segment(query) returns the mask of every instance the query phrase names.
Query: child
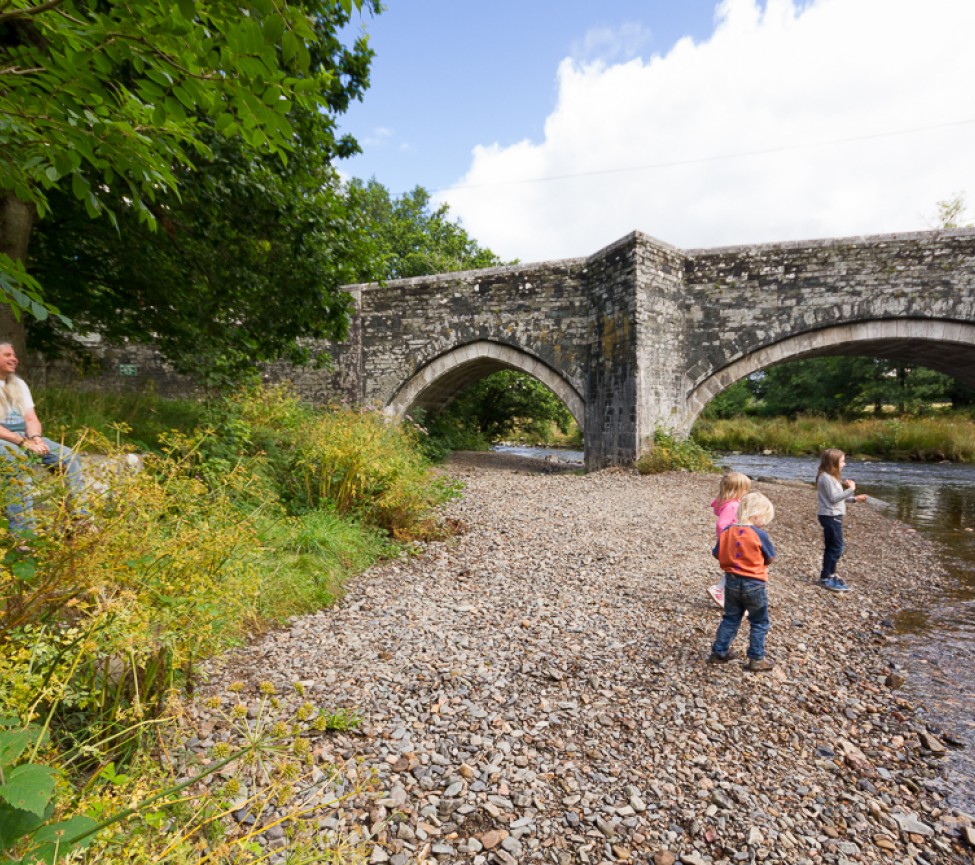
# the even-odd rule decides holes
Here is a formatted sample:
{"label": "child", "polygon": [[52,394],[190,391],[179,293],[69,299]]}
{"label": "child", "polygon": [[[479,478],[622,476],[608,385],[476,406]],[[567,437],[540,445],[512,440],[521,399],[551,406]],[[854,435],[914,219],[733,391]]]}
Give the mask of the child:
{"label": "child", "polygon": [[846,464],[845,455],[840,449],[831,448],[823,452],[817,475],[818,507],[818,518],[824,534],[824,553],[819,586],[834,592],[848,592],[850,587],[836,573],[836,565],[844,550],[843,523],[847,501],[864,502],[868,496],[855,494],[856,485],[853,480],[842,480],[841,473]]}
{"label": "child", "polygon": [[[716,525],[716,534],[719,539],[724,529],[734,522],[738,510],[740,498],[749,491],[751,482],[747,475],[737,472],[728,472],[721,478],[718,495],[710,505],[717,518]],[[723,608],[724,604],[725,578],[723,573],[720,581],[708,587],[708,593],[717,605]]]}
{"label": "child", "polygon": [[730,647],[738,631],[743,616],[747,611],[749,623],[749,644],[745,669],[752,672],[764,672],[772,669],[774,665],[765,658],[765,640],[770,627],[767,596],[768,565],[775,556],[775,550],[764,528],[774,519],[774,506],[762,493],[750,492],[740,500],[736,522],[723,531],[713,551],[726,575],[724,615],[719,624],[708,663],[725,663],[737,655]]}

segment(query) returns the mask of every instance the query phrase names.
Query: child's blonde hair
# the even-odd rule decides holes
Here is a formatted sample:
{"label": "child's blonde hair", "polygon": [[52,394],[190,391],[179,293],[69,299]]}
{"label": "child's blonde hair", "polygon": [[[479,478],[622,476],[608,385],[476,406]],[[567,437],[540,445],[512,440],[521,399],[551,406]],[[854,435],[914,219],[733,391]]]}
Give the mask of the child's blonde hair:
{"label": "child's blonde hair", "polygon": [[817,473],[817,479],[821,474],[825,473],[833,477],[837,480],[841,480],[840,461],[845,455],[841,449],[831,448],[822,452],[820,464]]}
{"label": "child's blonde hair", "polygon": [[751,485],[751,481],[749,477],[741,473],[732,471],[723,475],[721,479],[717,498],[718,502],[723,502],[731,500],[740,499],[749,491]]}
{"label": "child's blonde hair", "polygon": [[740,524],[753,525],[761,527],[766,526],[774,519],[775,511],[772,503],[764,494],[757,492],[750,492],[741,499],[738,510],[736,522]]}

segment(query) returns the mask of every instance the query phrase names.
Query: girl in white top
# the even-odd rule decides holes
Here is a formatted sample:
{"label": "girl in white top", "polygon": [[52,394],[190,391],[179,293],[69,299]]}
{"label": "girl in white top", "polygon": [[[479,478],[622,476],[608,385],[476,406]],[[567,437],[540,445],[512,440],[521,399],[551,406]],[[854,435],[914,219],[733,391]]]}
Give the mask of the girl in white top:
{"label": "girl in white top", "polygon": [[866,500],[867,495],[856,495],[856,483],[850,479],[842,480],[841,473],[846,464],[845,455],[840,449],[831,448],[823,452],[817,475],[818,518],[824,534],[824,553],[819,585],[828,590],[836,592],[845,592],[850,590],[843,580],[836,575],[836,565],[844,550],[843,519],[848,501],[862,502]]}

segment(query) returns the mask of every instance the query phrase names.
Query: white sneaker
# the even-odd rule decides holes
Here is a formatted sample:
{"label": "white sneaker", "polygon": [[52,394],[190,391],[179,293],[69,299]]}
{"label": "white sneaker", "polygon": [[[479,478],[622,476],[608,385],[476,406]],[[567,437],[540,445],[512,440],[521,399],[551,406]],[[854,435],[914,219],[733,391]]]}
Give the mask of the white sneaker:
{"label": "white sneaker", "polygon": [[724,588],[719,584],[715,584],[708,587],[708,593],[718,607],[724,608]]}

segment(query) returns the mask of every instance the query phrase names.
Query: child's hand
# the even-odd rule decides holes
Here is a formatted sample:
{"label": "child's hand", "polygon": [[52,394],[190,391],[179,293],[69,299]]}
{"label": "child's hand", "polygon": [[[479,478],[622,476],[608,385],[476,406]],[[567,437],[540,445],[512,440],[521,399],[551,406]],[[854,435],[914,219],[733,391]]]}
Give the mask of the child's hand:
{"label": "child's hand", "polygon": [[845,487],[846,488],[851,490],[857,488],[855,483],[852,479],[848,479],[843,482]]}
{"label": "child's hand", "polygon": [[865,502],[868,498],[869,497],[865,494],[862,494],[855,496],[854,499],[857,502]]}

